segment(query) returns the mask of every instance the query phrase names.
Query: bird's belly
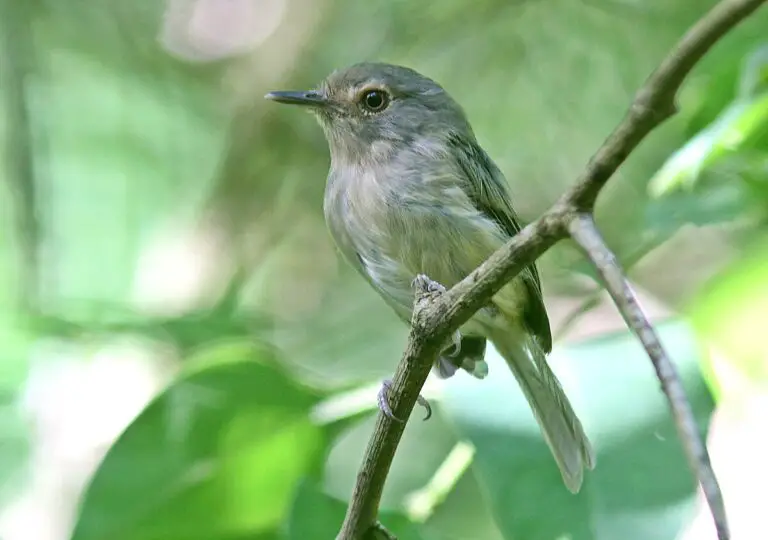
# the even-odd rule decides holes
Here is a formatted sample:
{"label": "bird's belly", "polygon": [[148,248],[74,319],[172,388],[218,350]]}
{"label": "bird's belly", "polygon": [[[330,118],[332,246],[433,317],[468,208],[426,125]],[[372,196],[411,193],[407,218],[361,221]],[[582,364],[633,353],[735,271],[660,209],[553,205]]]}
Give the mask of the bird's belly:
{"label": "bird's belly", "polygon": [[[478,210],[453,189],[444,190],[440,199],[410,196],[413,190],[401,188],[399,192],[381,188],[392,184],[372,181],[365,184],[367,188],[363,190],[357,178],[338,178],[347,181],[334,183],[326,194],[325,211],[331,232],[347,257],[358,259],[359,266],[375,288],[403,320],[410,320],[414,297],[412,282],[417,275],[424,274],[447,288],[451,288],[476,268],[507,240],[507,236],[492,219]],[[515,279],[497,295],[503,304],[510,306],[518,304],[519,295],[524,293]]]}
{"label": "bird's belly", "polygon": [[453,211],[434,211],[408,214],[402,218],[403,238],[400,243],[398,258],[410,272],[427,274],[430,278],[450,288],[478,266],[503,243],[504,238],[492,224],[485,222],[480,218],[457,217]]}
{"label": "bird's belly", "polygon": [[478,266],[498,247],[502,244],[504,239],[494,227],[464,219],[458,219],[433,209],[429,212],[405,211],[401,209],[387,219],[388,227],[374,231],[368,226],[370,236],[358,246],[358,255],[371,279],[381,291],[399,306],[402,316],[410,316],[414,295],[411,281],[419,274],[424,274],[449,289]]}

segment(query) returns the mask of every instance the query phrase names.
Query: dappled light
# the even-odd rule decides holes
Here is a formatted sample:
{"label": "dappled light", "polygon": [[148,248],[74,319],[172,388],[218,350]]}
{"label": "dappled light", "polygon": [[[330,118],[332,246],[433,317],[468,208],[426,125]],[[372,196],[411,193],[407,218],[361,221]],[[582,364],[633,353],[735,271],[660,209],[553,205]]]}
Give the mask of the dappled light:
{"label": "dappled light", "polygon": [[[366,496],[381,526],[401,540],[716,540],[717,533],[674,415],[646,351],[624,321],[628,306],[605,289],[610,279],[572,225],[587,212],[621,265],[685,390],[693,434],[705,439],[724,499],[733,540],[763,539],[762,512],[766,479],[768,348],[762,334],[768,301],[768,9],[760,8],[722,36],[692,68],[676,96],[677,113],[649,132],[611,177],[559,214],[545,214],[577,182],[653,70],[717,0],[628,2],[616,0],[483,1],[223,0],[0,1],[0,527],[1,540],[328,540],[350,523],[350,504],[386,452],[395,452],[391,468]],[[594,448],[596,463],[571,494],[520,386],[504,359],[506,339],[489,339],[482,366],[417,384],[407,392],[396,375],[403,352],[414,370],[410,274],[402,297],[387,292],[385,247],[402,260],[444,260],[447,292],[422,280],[423,311],[464,300],[500,276],[478,273],[458,292],[450,289],[528,223],[545,239],[521,256],[535,255],[553,347],[545,365],[551,366]],[[417,144],[423,158],[439,154],[435,142],[396,132],[397,121],[377,125],[392,140],[368,142],[365,130],[335,132],[301,108],[263,99],[268,92],[314,90],[328,74],[360,62],[383,62],[409,67],[438,83],[464,110],[477,142],[453,141],[467,175],[482,168],[474,143],[498,166],[518,220],[479,255],[470,241],[449,245],[459,234],[434,215],[505,221],[490,183],[450,185],[442,195],[471,194],[472,208],[450,206],[427,190],[394,189],[386,201],[349,196],[359,179],[401,181],[425,164],[408,160],[394,175],[354,162],[337,207],[324,213],[326,178],[352,146],[382,161],[398,140]],[[381,382],[395,377],[393,405],[408,414],[420,391],[434,412],[427,422],[419,405],[404,424],[378,413]],[[365,254],[327,221],[357,203],[361,207],[357,238],[374,239]],[[384,246],[382,230],[395,231],[404,223],[420,223],[401,238],[435,240],[415,256],[411,243]],[[358,116],[369,120],[401,98],[377,88]],[[430,219],[399,221],[395,211],[413,203]],[[433,166],[418,179],[444,180],[451,175]],[[427,356],[454,337],[455,328],[425,349]],[[402,124],[422,130],[418,110],[409,112]],[[554,215],[555,230],[537,218]],[[751,0],[722,0],[731,7]]]}

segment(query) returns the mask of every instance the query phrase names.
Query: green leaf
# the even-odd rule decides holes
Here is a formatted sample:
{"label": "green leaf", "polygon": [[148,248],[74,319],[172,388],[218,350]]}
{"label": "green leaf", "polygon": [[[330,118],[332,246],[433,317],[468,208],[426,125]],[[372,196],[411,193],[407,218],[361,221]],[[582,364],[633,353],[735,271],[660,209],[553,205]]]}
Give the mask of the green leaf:
{"label": "green leaf", "polygon": [[[285,528],[285,540],[334,539],[341,527],[347,508],[347,504],[322,492],[313,481],[306,479],[300,486],[296,494]],[[420,533],[417,525],[411,522],[404,515],[390,511],[385,511],[380,514],[379,519],[383,526],[400,540],[423,540],[424,536]]]}
{"label": "green leaf", "polygon": [[[227,119],[218,106],[218,78],[200,68],[194,72],[162,51],[156,36],[163,9],[151,1],[120,5],[115,2],[85,2],[72,9],[63,9],[56,3],[47,1],[29,6],[34,24],[27,29],[34,44],[30,72],[35,74],[34,83],[25,86],[33,135],[28,142],[34,161],[36,191],[42,193],[38,209],[42,244],[53,242],[58,246],[55,260],[45,253],[40,262],[43,283],[56,282],[43,290],[47,313],[66,313],[71,320],[101,321],[100,314],[89,311],[87,301],[124,307],[131,305],[138,259],[160,227],[167,227],[200,204],[215,173],[223,143]],[[100,264],[94,264],[93,253],[100,253]]]}
{"label": "green leaf", "polygon": [[758,48],[749,55],[744,63],[739,84],[739,95],[743,97],[748,97],[757,96],[768,92],[768,43]]}
{"label": "green leaf", "polygon": [[692,189],[703,171],[721,163],[724,159],[752,146],[758,141],[763,140],[768,132],[768,92],[763,94],[737,100],[725,110],[713,124],[695,136],[671,156],[650,181],[648,188],[652,197],[661,197],[679,189]]}
{"label": "green leaf", "polygon": [[[764,236],[749,250],[750,256],[734,263],[717,277],[703,294],[694,302],[689,311],[695,330],[706,343],[713,345],[724,354],[724,358],[747,380],[762,385],[768,384],[768,344],[763,336],[765,315],[768,311],[768,244]],[[718,397],[727,392],[728,385],[718,379],[712,365],[707,362],[705,375]]]}
{"label": "green leaf", "polygon": [[646,211],[647,228],[644,235],[658,241],[647,247],[657,247],[682,227],[689,224],[701,226],[730,223],[747,215],[761,203],[753,199],[754,193],[745,183],[723,182],[707,187],[706,194],[683,191],[675,191],[650,203]]}
{"label": "green leaf", "polygon": [[254,355],[234,354],[236,347],[218,350],[224,359],[206,366],[202,361],[195,362],[195,369],[173,384],[144,410],[109,451],[87,491],[73,536],[75,540],[104,539],[142,540],[146,539],[181,540],[250,537],[268,533],[279,523],[290,505],[295,482],[317,466],[324,449],[324,434],[309,419],[309,411],[318,398],[298,386],[271,365],[254,361]]}
{"label": "green leaf", "polygon": [[[441,409],[476,449],[473,468],[482,486],[499,528],[507,539],[621,539],[673,538],[688,516],[695,495],[695,484],[687,465],[664,399],[648,358],[632,336],[626,332],[554,351],[551,362],[581,418],[597,452],[597,469],[587,473],[582,491],[575,496],[566,490],[556,466],[525,401],[503,360],[489,351],[490,376],[484,382],[461,377],[447,386]],[[699,375],[695,345],[687,328],[681,323],[663,325],[660,329],[662,339],[680,371],[699,421],[704,424],[712,408],[711,399]]]}
{"label": "green leaf", "polygon": [[29,423],[18,403],[29,375],[29,363],[31,339],[19,316],[13,317],[5,313],[0,302],[0,341],[3,345],[3,358],[0,362],[0,478],[5,479],[0,485],[0,503],[5,502],[6,497],[13,496],[26,479],[25,464],[29,455],[30,443],[28,435]]}
{"label": "green leaf", "polygon": [[[648,190],[651,196],[657,198],[665,196],[678,190],[690,190],[696,185],[703,172],[713,169],[727,159],[736,156],[745,151],[757,147],[764,152],[766,139],[768,132],[768,46],[762,46],[753,51],[745,59],[738,79],[738,93],[730,104],[722,109],[712,122],[693,136],[689,141],[672,155],[656,173],[649,183]],[[713,101],[710,95],[704,94],[706,99]]]}
{"label": "green leaf", "polygon": [[20,413],[18,405],[15,401],[17,396],[2,389],[0,396],[0,475],[3,479],[0,489],[0,504],[6,502],[6,498],[16,495],[19,486],[23,485],[23,481],[27,471],[24,466],[28,458],[30,446],[28,435],[27,423]]}

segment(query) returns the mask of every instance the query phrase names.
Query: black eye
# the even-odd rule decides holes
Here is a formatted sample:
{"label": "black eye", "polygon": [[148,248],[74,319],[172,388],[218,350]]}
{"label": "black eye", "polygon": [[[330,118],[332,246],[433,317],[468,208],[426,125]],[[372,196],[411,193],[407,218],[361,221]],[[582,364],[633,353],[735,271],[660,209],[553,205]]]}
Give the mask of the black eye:
{"label": "black eye", "polygon": [[362,105],[368,110],[372,112],[379,112],[385,109],[389,103],[389,97],[387,93],[381,90],[369,90],[364,93],[362,99]]}

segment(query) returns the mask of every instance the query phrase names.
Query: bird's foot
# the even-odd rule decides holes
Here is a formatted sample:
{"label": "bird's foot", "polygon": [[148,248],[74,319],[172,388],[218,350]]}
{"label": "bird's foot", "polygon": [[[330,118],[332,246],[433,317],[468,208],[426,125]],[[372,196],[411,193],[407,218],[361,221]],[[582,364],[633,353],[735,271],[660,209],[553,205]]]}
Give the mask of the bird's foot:
{"label": "bird's foot", "polygon": [[[397,418],[394,414],[389,404],[388,398],[388,394],[392,387],[392,379],[387,379],[382,382],[382,386],[378,393],[377,398],[379,409],[389,418],[402,423],[404,420]],[[432,413],[431,405],[429,403],[423,396],[419,395],[416,402],[426,409],[426,414],[423,420],[426,421],[431,417]]]}
{"label": "bird's foot", "polygon": [[412,282],[412,286],[422,293],[442,293],[446,291],[446,288],[438,282],[431,279],[426,274],[418,274]]}
{"label": "bird's foot", "polygon": [[[436,293],[441,294],[446,292],[446,288],[438,282],[433,280],[424,274],[418,274],[413,280],[412,285],[417,291],[423,294],[432,294]],[[451,341],[453,345],[453,350],[447,355],[450,357],[456,357],[460,353],[462,336],[459,330],[456,330],[452,336]]]}

